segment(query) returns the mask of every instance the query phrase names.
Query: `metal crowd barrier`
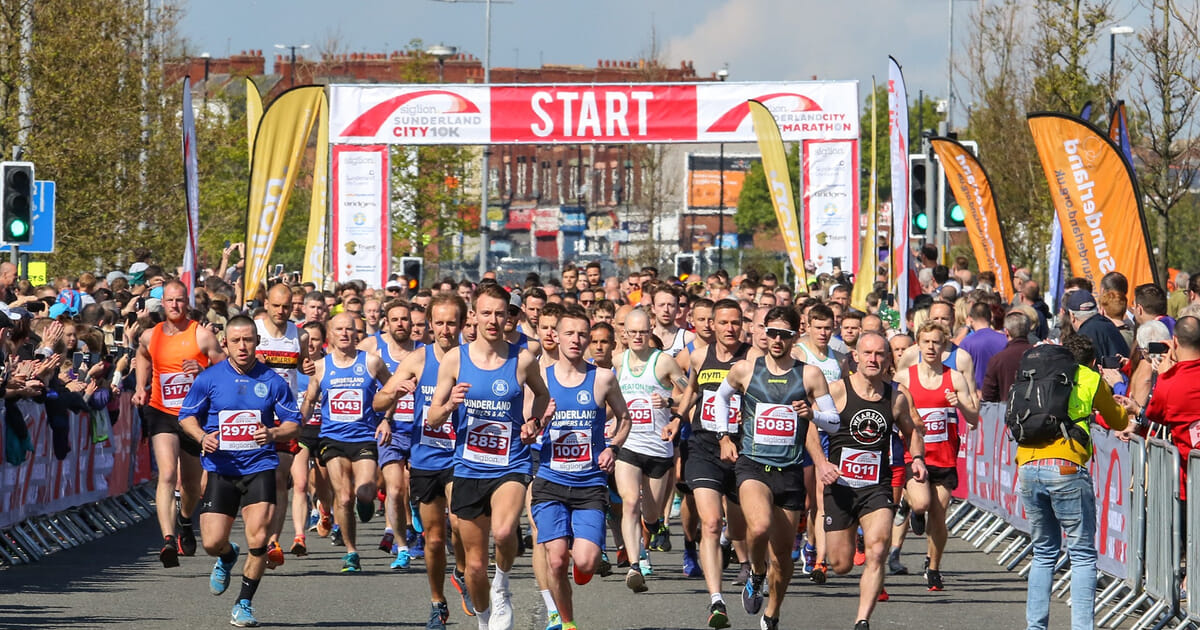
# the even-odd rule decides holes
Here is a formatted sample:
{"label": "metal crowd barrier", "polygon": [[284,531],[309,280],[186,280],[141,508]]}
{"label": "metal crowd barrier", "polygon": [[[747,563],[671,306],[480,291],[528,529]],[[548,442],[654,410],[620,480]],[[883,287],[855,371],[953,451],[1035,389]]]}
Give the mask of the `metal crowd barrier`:
{"label": "metal crowd barrier", "polygon": [[1167,441],[1155,438],[1149,441],[1147,455],[1146,488],[1153,489],[1146,494],[1145,563],[1145,592],[1155,601],[1133,626],[1134,630],[1153,627],[1161,628],[1175,616],[1179,609],[1179,592],[1181,557],[1180,541],[1182,508],[1180,497],[1180,456],[1177,448]]}
{"label": "metal crowd barrier", "polygon": [[154,516],[154,492],[152,484],[143,484],[124,494],[64,510],[58,513],[29,518],[0,531],[0,562],[11,566],[35,562],[52,553],[82,545]]}
{"label": "metal crowd barrier", "polygon": [[[1105,591],[1097,598],[1096,615],[1096,626],[1103,628],[1111,620],[1114,628],[1122,621],[1148,602],[1150,597],[1144,590],[1146,515],[1146,443],[1140,436],[1132,435],[1129,442],[1129,453],[1131,461],[1131,475],[1126,495],[1129,506],[1129,537],[1126,558],[1126,577],[1122,580],[1113,580],[1111,592]],[[1102,612],[1117,595],[1123,597],[1109,608],[1107,613]]]}
{"label": "metal crowd barrier", "polygon": [[[1188,567],[1195,567],[1200,566],[1200,499],[1200,473],[1200,450],[1192,450],[1187,461],[1187,496],[1194,498],[1186,503],[1186,558]],[[1193,576],[1186,581],[1187,600],[1185,606],[1186,617],[1191,621],[1200,621],[1200,580],[1200,576]]]}

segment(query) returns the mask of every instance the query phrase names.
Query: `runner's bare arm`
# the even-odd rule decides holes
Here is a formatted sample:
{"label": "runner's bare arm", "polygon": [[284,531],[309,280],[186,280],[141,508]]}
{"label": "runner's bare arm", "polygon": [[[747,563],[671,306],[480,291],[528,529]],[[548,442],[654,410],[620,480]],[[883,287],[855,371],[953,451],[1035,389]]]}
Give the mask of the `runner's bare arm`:
{"label": "runner's bare arm", "polygon": [[397,369],[375,395],[372,402],[373,409],[378,412],[390,411],[398,399],[407,395],[416,389],[416,375],[423,371],[425,352],[412,352],[402,360]]}
{"label": "runner's bare arm", "polygon": [[359,350],[374,354],[377,349],[377,337],[374,335],[369,335],[357,344],[356,349]]}
{"label": "runner's bare arm", "polygon": [[[675,361],[659,361],[656,365],[656,377],[659,381],[667,390],[671,391],[671,396],[673,399],[677,395],[681,395],[686,386],[686,380],[681,369]],[[676,409],[681,405],[681,398],[676,398]],[[678,386],[681,381],[685,383],[684,387]]]}
{"label": "runner's bare arm", "polygon": [[522,354],[519,359],[518,370],[524,375],[524,385],[528,387],[534,398],[530,411],[530,417],[539,419],[539,423],[544,426],[554,412],[555,408],[543,375],[542,370],[537,361],[531,356]]}
{"label": "runner's bare arm", "polygon": [[730,412],[729,406],[734,393],[743,393],[753,369],[753,364],[745,360],[739,360],[731,368],[722,384],[718,387],[714,401],[713,416],[718,427],[725,427],[722,431],[728,433]]}
{"label": "runner's bare arm", "polygon": [[[840,427],[840,418],[836,401],[830,394],[831,385],[826,379],[823,372],[814,365],[805,365],[804,372],[804,379],[805,389],[809,392],[814,404],[812,415],[813,422],[820,428],[828,433],[836,432]],[[841,384],[844,382],[840,380],[833,384]],[[845,392],[843,386],[843,397]]]}
{"label": "runner's bare arm", "polygon": [[468,383],[457,383],[460,364],[460,352],[448,352],[441,361],[438,374],[438,382],[432,397],[428,417],[426,423],[432,428],[436,428],[449,419],[454,410],[462,403],[470,386]]}
{"label": "runner's bare arm", "polygon": [[314,374],[309,378],[309,383],[300,406],[300,410],[303,421],[307,422],[312,416],[317,402],[320,396],[320,384],[323,377],[323,372],[324,362],[317,362]]}
{"label": "runner's bare arm", "polygon": [[975,368],[973,358],[964,350],[960,348],[956,351],[957,353],[956,366],[965,378],[968,392],[978,408],[979,398],[979,394],[976,390],[975,383]]}
{"label": "runner's bare arm", "polygon": [[957,370],[951,370],[951,378],[954,390],[947,394],[948,401],[962,412],[963,417],[972,428],[977,427],[979,415],[979,405],[971,390],[965,375]]}
{"label": "runner's bare arm", "polygon": [[146,391],[152,375],[152,362],[149,347],[153,332],[152,329],[142,332],[135,358],[135,367],[136,387],[132,401],[134,405],[144,404],[147,397]]}
{"label": "runner's bare arm", "polygon": [[[903,395],[904,404],[909,418],[917,435],[923,437],[925,433],[925,428],[924,423],[913,402],[912,396],[906,384],[898,382],[898,389]],[[923,451],[923,438],[922,441],[922,453]]]}
{"label": "runner's bare arm", "polygon": [[385,384],[390,380],[391,374],[387,366],[379,355],[367,355],[367,366],[368,370],[377,381],[381,384]]}
{"label": "runner's bare arm", "polygon": [[679,415],[685,417],[689,414],[699,397],[698,394],[699,389],[697,377],[699,370],[712,346],[706,346],[697,352],[692,354],[690,359],[691,363],[688,373],[688,380],[679,401]]}
{"label": "runner's bare arm", "polygon": [[918,430],[914,422],[913,407],[910,396],[906,388],[900,387],[894,391],[892,403],[894,421],[899,428],[907,449],[913,458],[911,466],[914,480],[918,482],[924,482],[927,476],[927,471],[924,459],[925,446],[924,441],[920,436],[924,429]]}
{"label": "runner's bare arm", "polygon": [[615,431],[611,441],[614,446],[619,447],[623,445],[631,429],[631,424],[627,407],[614,375],[610,372],[597,371],[597,384],[605,393],[605,398],[609,411],[617,421]]}
{"label": "runner's bare arm", "polygon": [[829,485],[835,483],[840,474],[838,468],[829,462],[822,448],[816,425],[810,422],[805,438],[805,449],[813,460],[815,472],[824,484]]}
{"label": "runner's bare arm", "polygon": [[206,354],[209,360],[209,364],[213,365],[225,360],[226,356],[213,332],[206,327],[199,325],[196,329],[196,339],[200,350]]}
{"label": "runner's bare arm", "polygon": [[310,376],[314,373],[315,367],[315,362],[310,358],[308,349],[309,337],[308,333],[303,329],[298,329],[298,342],[300,347],[299,354],[299,361],[298,368],[301,373]]}

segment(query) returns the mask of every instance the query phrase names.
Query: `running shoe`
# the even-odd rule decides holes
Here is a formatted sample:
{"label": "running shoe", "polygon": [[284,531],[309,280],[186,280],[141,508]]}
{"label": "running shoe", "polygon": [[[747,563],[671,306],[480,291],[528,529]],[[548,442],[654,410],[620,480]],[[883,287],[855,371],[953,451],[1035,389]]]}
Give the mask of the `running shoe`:
{"label": "running shoe", "polygon": [[928,573],[930,565],[930,560],[929,556],[925,556],[923,563],[923,567],[922,574],[923,578],[927,578]]}
{"label": "running shoe", "polygon": [[493,584],[490,591],[491,605],[491,613],[488,626],[497,630],[512,630],[514,626],[514,612],[512,606],[511,593],[506,585],[500,588]]}
{"label": "running shoe", "polygon": [[359,556],[357,552],[351,552],[344,555],[343,560],[343,565],[340,571],[343,573],[359,573],[362,571]]}
{"label": "running shoe", "polygon": [[310,512],[306,525],[306,531],[317,531],[321,519],[319,511],[314,507]]}
{"label": "running shoe", "polygon": [[779,626],[779,618],[775,617],[768,617],[764,615],[760,620],[760,630],[778,630]]}
{"label": "running shoe", "polygon": [[342,533],[338,525],[334,524],[329,535],[331,544],[334,546],[344,546],[344,541]]}
{"label": "running shoe", "polygon": [[259,624],[253,613],[253,609],[250,600],[240,599],[234,606],[231,612],[231,617],[230,624],[236,627],[257,627]]}
{"label": "running shoe", "polygon": [[732,542],[726,539],[723,534],[720,543],[722,554],[722,572],[726,570],[736,559],[736,554],[732,547]]}
{"label": "running shoe", "polygon": [[648,577],[654,574],[650,558],[647,551],[643,550],[640,555],[639,564],[640,571],[644,577]]}
{"label": "running shoe", "polygon": [[898,527],[904,524],[905,520],[909,518],[911,509],[906,497],[902,496],[899,506],[893,520],[893,526]]}
{"label": "running shoe", "polygon": [[210,592],[214,595],[221,595],[226,591],[230,583],[231,573],[236,564],[236,556],[239,552],[239,547],[234,543],[230,543],[235,555],[234,561],[226,564],[218,556],[210,576]]}
{"label": "running shoe", "polygon": [[809,576],[810,581],[821,586],[826,583],[828,566],[826,563],[822,562],[814,567]]}
{"label": "running shoe", "polygon": [[470,595],[465,584],[465,576],[456,571],[452,571],[451,578],[452,584],[460,595],[462,608],[465,615],[472,617],[476,615]]}
{"label": "running shoe", "polygon": [[191,557],[195,555],[197,548],[197,541],[191,523],[184,525],[179,525],[178,539],[179,547],[179,552],[181,556]]}
{"label": "running shoe", "polygon": [[616,554],[617,560],[616,566],[619,568],[628,568],[630,564],[627,551],[624,547],[619,547]]}
{"label": "running shoe", "polygon": [[722,600],[711,604],[709,609],[708,624],[709,628],[718,629],[729,628],[730,624],[726,605]]}
{"label": "running shoe", "polygon": [[408,549],[399,549],[395,561],[394,559],[390,566],[391,570],[406,569],[410,566],[411,561],[411,557]]}
{"label": "running shoe", "polygon": [[799,561],[801,556],[801,551],[805,544],[803,535],[798,533],[795,538],[791,556],[793,562]]}
{"label": "running shoe", "polygon": [[885,602],[889,601],[890,597],[885,588],[881,587],[881,591],[877,599],[878,602]]}
{"label": "running shoe", "polygon": [[626,575],[625,582],[626,586],[635,593],[641,593],[645,592],[649,589],[646,585],[645,577],[641,571],[634,568],[630,568]]}
{"label": "running shoe", "polygon": [[855,554],[854,552],[853,562],[855,566],[861,566],[865,563],[866,559],[864,541],[862,535],[860,534],[856,536]]}
{"label": "running shoe", "polygon": [[606,552],[602,551],[601,557],[597,567],[597,574],[601,577],[609,577],[612,573],[612,565],[607,556]]}
{"label": "running shoe", "polygon": [[285,563],[285,557],[282,549],[276,540],[268,543],[266,558],[266,564],[267,568],[272,570]]}
{"label": "running shoe", "polygon": [[173,568],[179,566],[179,557],[180,553],[178,540],[174,535],[164,537],[163,545],[159,553],[159,558],[164,568]]}
{"label": "running shoe", "polygon": [[939,570],[930,569],[926,571],[926,576],[928,588],[929,591],[944,591],[944,585],[942,576]]}
{"label": "running shoe", "polygon": [[575,584],[582,586],[588,584],[591,580],[594,574],[581,572],[577,564],[572,564],[572,576]]}
{"label": "running shoe", "polygon": [[889,552],[888,561],[888,569],[890,574],[895,575],[908,575],[908,568],[902,564],[900,560],[900,549],[893,549]]}
{"label": "running shoe", "polygon": [[292,548],[291,546],[290,553],[295,556],[302,557],[307,556],[306,537],[303,535],[299,535],[294,538]]}
{"label": "running shoe", "polygon": [[419,535],[417,531],[411,527],[406,527],[405,540],[407,546],[412,547]]}
{"label": "running shoe", "polygon": [[374,501],[370,501],[364,502],[356,498],[355,506],[358,517],[361,523],[368,523],[374,515],[375,510]]}
{"label": "running shoe", "polygon": [[749,563],[742,563],[737,576],[731,583],[736,586],[741,586],[747,583],[750,577],[750,568]]}
{"label": "running shoe", "polygon": [[423,559],[425,556],[425,538],[423,533],[419,533],[415,538],[414,542],[410,546],[410,556],[415,559]]}
{"label": "running shoe", "polygon": [[702,576],[702,571],[699,565],[697,552],[694,550],[685,549],[683,553],[682,564],[682,571],[684,576],[689,577],[698,577]]}
{"label": "running shoe", "polygon": [[761,611],[764,598],[763,590],[766,575],[751,575],[746,582],[742,592],[742,601],[744,609],[748,614],[755,615]]}
{"label": "running shoe", "polygon": [[424,533],[423,523],[419,511],[419,503],[410,502],[409,506],[410,508],[410,521],[414,530],[418,533]]}
{"label": "running shoe", "polygon": [[319,537],[325,537],[330,536],[335,525],[331,513],[323,506],[319,508],[319,518],[316,530]]}
{"label": "running shoe", "polygon": [[870,626],[868,620],[860,620],[854,625],[854,630],[870,630]]}
{"label": "running shoe", "polygon": [[546,630],[562,630],[563,626],[560,615],[557,611],[549,613],[547,623]]}
{"label": "running shoe", "polygon": [[912,512],[910,519],[910,528],[913,534],[917,536],[924,536],[926,529],[926,515],[923,513]]}
{"label": "running shoe", "polygon": [[806,542],[803,546],[801,550],[802,565],[801,570],[803,574],[811,574],[816,565],[816,551],[814,546]]}
{"label": "running shoe", "polygon": [[648,548],[654,551],[667,552],[671,551],[672,547],[670,536],[670,528],[664,523],[659,526],[656,531],[651,534],[650,541]]}
{"label": "running shoe", "polygon": [[682,504],[682,496],[677,493],[674,496],[669,514],[669,518],[673,519],[677,519],[680,517]]}
{"label": "running shoe", "polygon": [[380,550],[386,553],[391,553],[395,542],[395,537],[392,531],[385,531],[378,546]]}
{"label": "running shoe", "polygon": [[445,630],[449,614],[448,606],[446,602],[434,602],[431,607],[429,619],[426,626],[426,630]]}

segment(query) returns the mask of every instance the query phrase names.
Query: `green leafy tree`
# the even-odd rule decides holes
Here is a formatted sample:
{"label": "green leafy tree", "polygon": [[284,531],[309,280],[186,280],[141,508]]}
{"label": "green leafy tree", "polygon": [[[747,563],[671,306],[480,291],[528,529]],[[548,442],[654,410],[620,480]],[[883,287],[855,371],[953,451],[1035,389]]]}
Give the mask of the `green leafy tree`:
{"label": "green leafy tree", "polygon": [[[739,197],[737,209],[734,218],[739,234],[749,236],[759,232],[778,233],[779,229],[764,170],[761,161],[754,161],[746,175]],[[793,197],[798,207],[800,200],[798,185],[799,163],[799,144],[794,144],[789,147],[786,155],[787,159],[788,176],[792,186]]]}

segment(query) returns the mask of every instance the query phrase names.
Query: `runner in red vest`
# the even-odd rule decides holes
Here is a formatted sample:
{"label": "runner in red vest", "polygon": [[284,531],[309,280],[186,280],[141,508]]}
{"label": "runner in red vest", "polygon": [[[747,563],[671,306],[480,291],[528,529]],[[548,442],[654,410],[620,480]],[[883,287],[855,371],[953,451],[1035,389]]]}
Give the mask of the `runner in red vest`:
{"label": "runner in red vest", "polygon": [[[958,484],[956,461],[960,443],[958,420],[959,415],[973,428],[977,425],[979,409],[963,373],[945,366],[942,361],[942,352],[949,339],[949,333],[938,321],[928,321],[917,330],[917,345],[921,354],[919,363],[897,373],[895,381],[907,389],[914,410],[913,417],[918,418],[923,429],[928,484],[911,479],[906,487],[910,495],[930,494],[926,531],[928,540],[928,563],[926,577],[929,590],[943,590],[940,565],[947,538],[946,515],[951,499],[951,494]],[[918,499],[915,504],[924,503]]]}

